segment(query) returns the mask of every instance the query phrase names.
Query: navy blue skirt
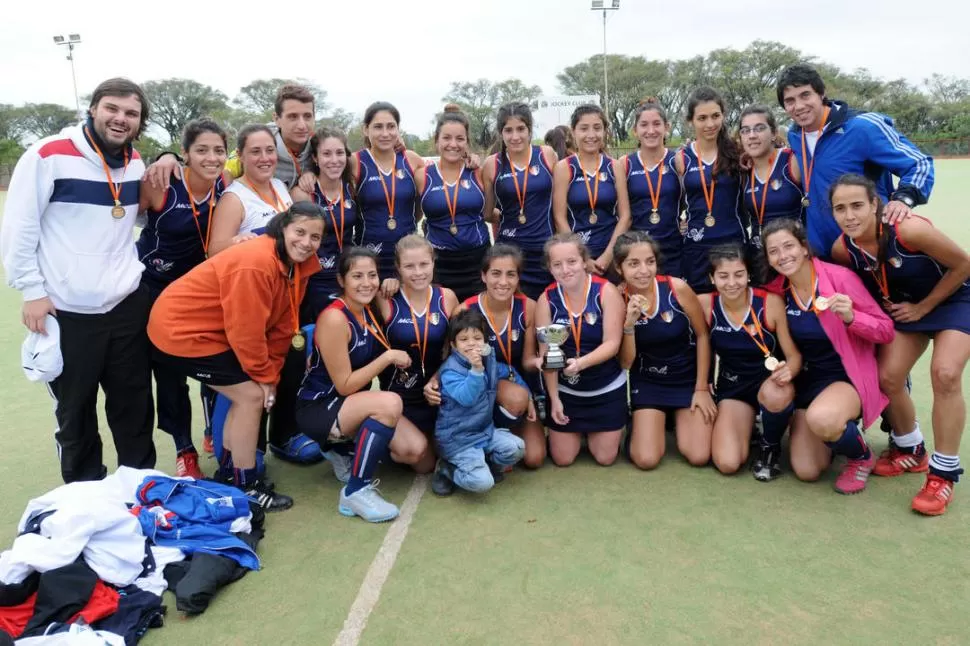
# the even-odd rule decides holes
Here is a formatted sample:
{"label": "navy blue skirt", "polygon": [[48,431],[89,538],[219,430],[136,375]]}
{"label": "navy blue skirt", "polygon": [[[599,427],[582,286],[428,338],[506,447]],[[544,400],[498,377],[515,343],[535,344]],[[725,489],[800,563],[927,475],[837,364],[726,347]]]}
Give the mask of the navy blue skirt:
{"label": "navy blue skirt", "polygon": [[564,413],[569,419],[569,423],[564,426],[557,425],[550,414],[545,422],[548,428],[555,431],[585,433],[594,432],[613,431],[621,429],[627,425],[629,418],[629,411],[626,385],[624,384],[611,391],[592,397],[581,397],[560,391],[559,396],[563,405]]}

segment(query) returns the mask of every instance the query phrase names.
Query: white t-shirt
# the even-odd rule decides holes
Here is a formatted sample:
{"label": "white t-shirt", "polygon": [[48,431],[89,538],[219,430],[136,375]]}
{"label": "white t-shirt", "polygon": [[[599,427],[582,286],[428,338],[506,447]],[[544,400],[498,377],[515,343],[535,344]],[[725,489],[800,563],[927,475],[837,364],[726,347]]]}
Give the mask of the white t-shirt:
{"label": "white t-shirt", "polygon": [[240,178],[234,181],[226,188],[226,192],[234,193],[240,200],[244,208],[244,215],[238,233],[262,233],[269,221],[278,213],[290,207],[293,202],[284,183],[276,178],[271,179],[272,186],[277,195],[266,195],[271,199],[278,199],[278,203],[275,207],[262,199],[247,183],[244,179]]}
{"label": "white t-shirt", "polygon": [[808,132],[805,133],[806,140],[806,144],[809,150],[810,155],[814,157],[816,145],[821,133],[821,130],[818,131]]}

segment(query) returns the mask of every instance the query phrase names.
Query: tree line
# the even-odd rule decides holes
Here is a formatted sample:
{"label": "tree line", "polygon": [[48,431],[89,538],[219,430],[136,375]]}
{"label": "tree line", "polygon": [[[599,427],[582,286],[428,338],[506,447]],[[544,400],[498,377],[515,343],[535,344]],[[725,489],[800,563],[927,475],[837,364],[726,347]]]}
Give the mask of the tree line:
{"label": "tree line", "polygon": [[[787,120],[776,104],[775,81],[784,67],[797,62],[809,62],[817,66],[827,85],[827,96],[844,100],[856,109],[886,113],[894,118],[899,129],[935,153],[970,154],[970,80],[934,74],[916,85],[903,79],[883,80],[865,69],[845,70],[780,42],[758,40],[743,49],[719,49],[688,59],[651,59],[644,56],[609,55],[609,96],[606,108],[615,145],[632,148],[631,133],[634,110],[644,97],[655,96],[669,114],[674,138],[689,135],[684,116],[688,95],[698,85],[709,85],[720,91],[728,104],[727,122],[735,126],[741,109],[752,103],[764,103],[776,110],[781,124]],[[142,84],[152,104],[151,132],[143,136],[137,148],[148,158],[165,149],[177,149],[181,130],[190,119],[211,115],[232,133],[247,123],[271,121],[276,90],[287,81],[306,84],[316,98],[316,108],[322,123],[333,124],[348,133],[352,150],[363,146],[358,114],[330,105],[325,88],[305,79],[258,79],[241,88],[232,99],[219,90],[190,79],[174,78],[149,81]],[[470,119],[472,145],[485,151],[494,141],[496,111],[503,104],[512,101],[532,102],[543,93],[540,87],[512,78],[496,81],[485,79],[453,82],[441,102],[458,104]],[[20,106],[0,104],[0,163],[13,163],[31,141],[56,133],[76,120],[75,110],[56,104],[27,104]],[[603,92],[603,55],[597,55],[566,68],[556,78],[563,94],[599,94]],[[430,122],[423,133],[405,133],[406,144],[420,154],[434,154]],[[950,148],[933,149],[933,142],[950,141]]]}

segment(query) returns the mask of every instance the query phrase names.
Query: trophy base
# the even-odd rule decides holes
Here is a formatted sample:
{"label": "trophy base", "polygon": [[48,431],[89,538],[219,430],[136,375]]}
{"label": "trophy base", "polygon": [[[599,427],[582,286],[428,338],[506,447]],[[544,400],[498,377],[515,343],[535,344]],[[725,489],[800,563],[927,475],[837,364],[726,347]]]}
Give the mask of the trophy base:
{"label": "trophy base", "polygon": [[547,356],[543,362],[542,370],[558,371],[564,369],[566,366],[566,361],[564,356],[550,358]]}

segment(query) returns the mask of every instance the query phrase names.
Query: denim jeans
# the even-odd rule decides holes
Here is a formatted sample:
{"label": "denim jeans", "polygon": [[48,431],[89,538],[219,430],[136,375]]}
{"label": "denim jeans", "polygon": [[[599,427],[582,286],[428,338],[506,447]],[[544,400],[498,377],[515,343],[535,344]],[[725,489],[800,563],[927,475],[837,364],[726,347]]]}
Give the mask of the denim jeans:
{"label": "denim jeans", "polygon": [[524,456],[524,441],[510,432],[499,429],[494,432],[487,445],[483,448],[473,447],[461,451],[451,457],[451,479],[459,488],[478,493],[489,491],[495,484],[488,461],[502,467],[513,465]]}

